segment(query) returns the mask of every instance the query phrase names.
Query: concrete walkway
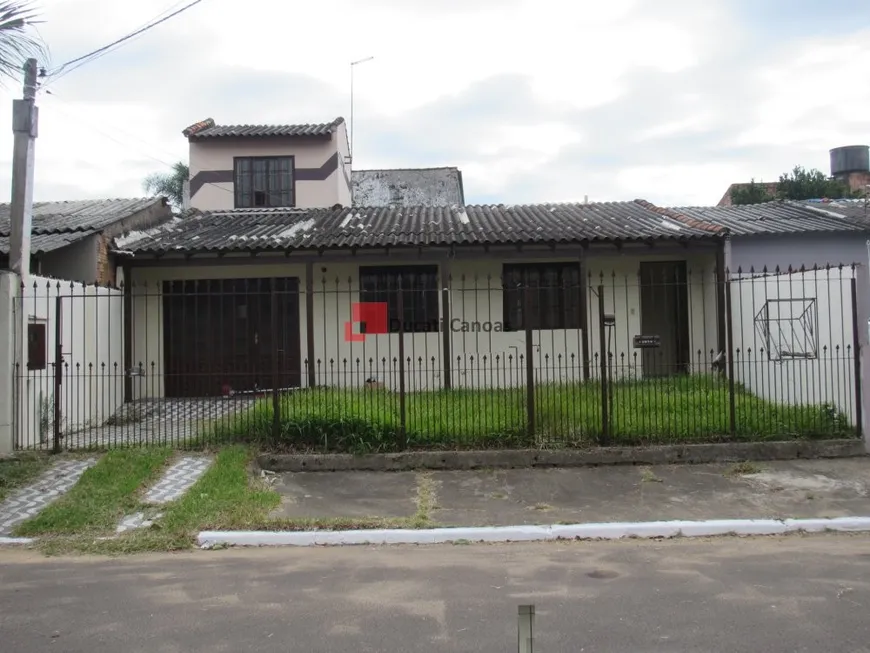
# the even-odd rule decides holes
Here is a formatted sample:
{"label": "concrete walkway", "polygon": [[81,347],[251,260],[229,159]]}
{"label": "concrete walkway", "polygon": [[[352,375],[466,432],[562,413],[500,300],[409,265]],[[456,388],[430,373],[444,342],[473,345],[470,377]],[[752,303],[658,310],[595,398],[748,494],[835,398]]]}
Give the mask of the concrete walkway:
{"label": "concrete walkway", "polygon": [[34,482],[20,489],[0,504],[0,537],[9,536],[18,525],[33,517],[75,485],[85,471],[97,462],[97,457],[82,459],[72,459],[55,462]]}
{"label": "concrete walkway", "polygon": [[158,508],[182,497],[201,477],[214,461],[211,457],[203,456],[183,456],[171,464],[158,481],[145,492],[143,502],[155,509],[148,511],[142,511],[126,516],[121,520],[116,528],[116,534],[139,528],[148,527],[157,519],[163,515]]}
{"label": "concrete walkway", "polygon": [[444,526],[495,526],[605,522],[634,522],[671,520],[823,518],[870,516],[870,458],[855,458],[835,460],[808,460],[754,464],[739,466],[726,464],[686,466],[489,470],[452,472],[336,472],[290,473],[278,475],[273,485],[283,498],[274,516],[293,518],[382,517],[411,517],[416,511],[421,482],[426,486],[432,523]]}

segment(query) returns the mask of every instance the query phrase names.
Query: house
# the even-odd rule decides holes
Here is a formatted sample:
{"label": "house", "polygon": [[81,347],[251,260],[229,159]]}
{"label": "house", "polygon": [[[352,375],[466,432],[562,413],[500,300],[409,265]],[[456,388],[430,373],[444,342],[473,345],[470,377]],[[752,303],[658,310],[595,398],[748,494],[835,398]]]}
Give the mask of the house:
{"label": "house", "polygon": [[[113,258],[108,245],[114,237],[134,229],[147,228],[163,222],[172,214],[167,202],[163,197],[150,198],[114,199],[38,202],[33,203],[30,270],[35,274],[88,284],[111,284],[115,282]],[[10,226],[10,204],[0,204],[0,268],[8,268]]]}
{"label": "house", "polygon": [[[352,206],[344,121],[309,125],[217,127],[211,119],[185,129],[190,145],[190,209],[153,227],[132,229],[115,237],[112,247],[123,289],[91,298],[92,315],[75,309],[76,297],[61,298],[86,324],[64,323],[63,342],[103,334],[92,346],[74,346],[62,363],[78,371],[61,391],[89,393],[89,410],[75,413],[70,433],[106,418],[105,408],[152,403],[184,423],[211,422],[221,398],[315,387],[386,388],[405,396],[440,389],[547,387],[561,383],[660,380],[664,398],[671,376],[727,374],[744,387],[776,403],[831,403],[858,422],[857,379],[859,345],[866,342],[866,329],[857,329],[853,271],[816,282],[791,276],[728,273],[746,261],[769,255],[782,242],[818,243],[822,238],[866,240],[867,224],[857,218],[799,203],[781,202],[745,207],[658,207],[644,200],[576,204],[407,206],[407,192],[385,206]],[[811,388],[812,398],[801,396],[796,388]],[[88,319],[105,325],[87,330]],[[807,381],[786,385],[783,377]],[[149,438],[147,425],[135,432]]]}
{"label": "house", "polygon": [[[127,390],[132,399],[147,391],[167,396],[205,396],[272,386],[363,385],[373,379],[397,388],[400,365],[409,364],[408,385],[417,389],[477,385],[516,385],[526,379],[519,363],[531,355],[543,377],[583,379],[601,373],[601,342],[597,337],[601,308],[617,322],[609,336],[611,349],[627,356],[620,373],[627,376],[652,376],[710,367],[710,356],[701,361],[691,352],[724,348],[723,286],[715,284],[717,266],[722,267],[726,231],[703,221],[667,214],[645,201],[594,204],[316,209],[237,209],[197,212],[154,229],[119,238],[115,246],[129,284],[132,345],[125,367],[143,362],[146,379],[132,379]],[[662,337],[655,355],[633,348],[633,336],[654,333]],[[370,304],[385,306],[385,318],[364,314]],[[398,331],[407,336],[400,350]]]}
{"label": "house", "polygon": [[189,140],[189,204],[191,208],[207,211],[240,208],[271,208],[280,207],[313,208],[351,205],[351,185],[349,151],[345,121],[340,117],[328,123],[276,125],[218,125],[210,118],[187,127],[182,133]]}
{"label": "house", "polygon": [[455,167],[371,170],[353,170],[351,175],[354,206],[366,207],[387,206],[401,206],[405,207],[465,205],[464,191],[461,171]]}
{"label": "house", "polygon": [[[130,291],[126,319],[132,339],[124,367],[140,367],[126,382],[125,397],[206,397],[295,387],[376,385],[409,392],[447,388],[518,387],[530,381],[546,384],[608,378],[635,380],[690,374],[722,373],[730,352],[738,382],[774,402],[808,402],[795,388],[812,388],[816,401],[828,398],[857,420],[854,386],[839,381],[855,378],[857,339],[866,340],[866,333],[853,330],[855,305],[850,292],[852,269],[815,281],[764,275],[728,278],[725,267],[753,239],[776,241],[790,234],[810,240],[842,233],[866,239],[866,225],[798,204],[707,209],[659,207],[637,199],[631,202],[510,206],[239,209],[199,212],[115,241]],[[788,385],[780,380],[796,364],[812,383]]]}

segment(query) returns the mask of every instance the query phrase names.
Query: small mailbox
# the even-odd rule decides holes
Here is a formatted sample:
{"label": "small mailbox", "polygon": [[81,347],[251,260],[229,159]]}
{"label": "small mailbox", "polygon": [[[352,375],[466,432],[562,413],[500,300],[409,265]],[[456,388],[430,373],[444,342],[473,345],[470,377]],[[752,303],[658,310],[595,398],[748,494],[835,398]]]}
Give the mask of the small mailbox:
{"label": "small mailbox", "polygon": [[633,338],[633,345],[635,349],[656,348],[661,346],[660,336],[656,335],[635,335]]}

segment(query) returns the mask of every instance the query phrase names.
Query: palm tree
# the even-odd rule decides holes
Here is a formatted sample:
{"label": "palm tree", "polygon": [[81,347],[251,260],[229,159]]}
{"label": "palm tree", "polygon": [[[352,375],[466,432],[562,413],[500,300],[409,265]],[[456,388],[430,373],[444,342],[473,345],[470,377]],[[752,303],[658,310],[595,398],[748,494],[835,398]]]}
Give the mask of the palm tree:
{"label": "palm tree", "polygon": [[172,172],[164,173],[154,173],[147,176],[143,183],[143,186],[146,192],[156,195],[165,195],[176,208],[181,208],[183,204],[184,185],[189,179],[189,166],[180,160],[172,166]]}
{"label": "palm tree", "polygon": [[35,20],[37,13],[30,0],[0,0],[0,76],[11,78],[17,81],[21,81],[24,62],[29,58],[34,58],[45,64],[47,57],[47,51],[41,40],[33,37],[29,32],[30,28],[40,22]]}

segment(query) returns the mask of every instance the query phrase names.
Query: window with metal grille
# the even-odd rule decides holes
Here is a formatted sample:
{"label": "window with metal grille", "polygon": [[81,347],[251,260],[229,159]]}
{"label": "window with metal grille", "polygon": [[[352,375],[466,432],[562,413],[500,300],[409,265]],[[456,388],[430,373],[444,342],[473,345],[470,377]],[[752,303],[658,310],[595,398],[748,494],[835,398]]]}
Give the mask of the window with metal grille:
{"label": "window with metal grille", "polygon": [[768,299],[754,318],[756,330],[761,337],[767,351],[768,359],[772,361],[781,361],[799,359],[816,359],[818,355],[818,336],[816,303],[815,298]]}
{"label": "window with metal grille", "polygon": [[580,278],[579,263],[560,263],[507,264],[503,266],[503,314],[505,330],[518,330],[529,328],[537,330],[581,329]]}
{"label": "window with metal grille", "polygon": [[[427,332],[439,330],[438,266],[381,266],[381,267],[360,267],[360,302],[386,302],[388,307],[388,328],[391,333],[399,332],[401,322],[405,332]],[[399,299],[400,291],[402,300],[402,315],[399,310]]]}
{"label": "window with metal grille", "polygon": [[234,162],[234,176],[235,208],[270,207],[293,207],[295,202],[294,193],[294,163],[293,156],[287,157],[235,157]]}
{"label": "window with metal grille", "polygon": [[44,370],[47,366],[46,323],[29,323],[27,326],[27,367],[31,370]]}

